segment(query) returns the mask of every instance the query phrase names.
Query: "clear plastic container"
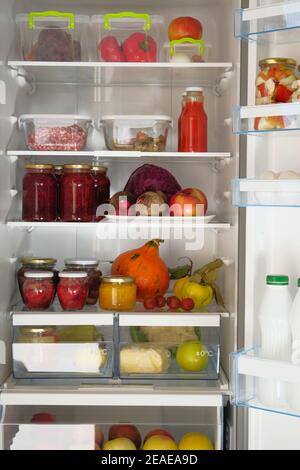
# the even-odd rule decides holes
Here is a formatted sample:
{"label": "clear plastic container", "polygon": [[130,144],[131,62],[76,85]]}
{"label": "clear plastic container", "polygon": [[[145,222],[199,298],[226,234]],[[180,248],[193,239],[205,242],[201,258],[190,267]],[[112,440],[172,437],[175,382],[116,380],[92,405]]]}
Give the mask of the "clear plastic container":
{"label": "clear plastic container", "polygon": [[28,14],[23,14],[17,15],[16,20],[18,35],[19,48],[21,57],[26,61],[48,61],[63,62],[84,61],[88,61],[87,45],[87,41],[89,22],[89,16],[77,15],[70,13],[51,11],[43,12],[32,12]]}
{"label": "clear plastic container", "polygon": [[196,63],[203,62],[207,59],[206,52],[206,47],[204,39],[197,40],[190,38],[183,38],[185,39],[175,40],[164,44],[164,58],[166,62],[179,63]]}
{"label": "clear plastic container", "polygon": [[120,13],[101,15],[96,15],[91,18],[92,26],[94,31],[98,57],[100,61],[107,62],[147,62],[151,63],[160,61],[162,46],[162,35],[164,23],[164,17],[156,15],[150,15],[146,13],[122,12]]}
{"label": "clear plastic container", "polygon": [[106,146],[109,150],[122,151],[160,152],[164,151],[166,147],[169,129],[172,125],[172,119],[168,116],[150,115],[114,116],[103,116],[100,123],[103,127]]}
{"label": "clear plastic container", "polygon": [[92,120],[88,117],[77,115],[48,115],[22,115],[19,119],[19,127],[24,131],[25,135],[26,144],[29,150],[36,151],[82,151],[86,146],[89,131],[92,125]]}

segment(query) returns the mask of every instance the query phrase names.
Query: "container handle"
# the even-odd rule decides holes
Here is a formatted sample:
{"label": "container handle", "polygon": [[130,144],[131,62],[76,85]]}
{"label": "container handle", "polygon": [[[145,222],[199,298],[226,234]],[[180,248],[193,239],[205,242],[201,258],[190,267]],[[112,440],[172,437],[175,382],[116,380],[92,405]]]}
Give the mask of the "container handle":
{"label": "container handle", "polygon": [[75,30],[75,15],[72,13],[61,12],[55,11],[47,11],[43,12],[31,12],[29,15],[29,26],[30,30],[35,29],[35,23],[34,21],[36,18],[49,17],[65,18],[69,19],[69,24],[68,28],[71,30]]}
{"label": "container handle", "polygon": [[199,46],[199,53],[202,57],[205,53],[205,40],[203,39],[198,40],[191,38],[182,38],[182,39],[170,41],[170,53],[171,57],[175,55],[175,49],[176,45],[186,43],[195,44]]}
{"label": "container handle", "polygon": [[111,28],[111,20],[123,18],[129,18],[140,19],[145,21],[145,31],[149,31],[151,27],[151,19],[149,14],[143,14],[132,12],[121,12],[119,13],[109,13],[104,16],[104,26],[105,30],[110,30]]}

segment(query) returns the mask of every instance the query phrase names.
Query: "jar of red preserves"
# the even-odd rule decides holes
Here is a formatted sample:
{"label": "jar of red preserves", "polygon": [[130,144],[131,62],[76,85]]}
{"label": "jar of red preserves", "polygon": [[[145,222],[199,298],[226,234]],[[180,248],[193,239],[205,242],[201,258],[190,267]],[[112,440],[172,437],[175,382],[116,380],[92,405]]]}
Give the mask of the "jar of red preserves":
{"label": "jar of red preserves", "polygon": [[88,276],[86,272],[61,272],[59,275],[60,279],[57,290],[58,297],[63,310],[74,311],[81,310],[84,308],[88,294],[89,289],[87,280]]}
{"label": "jar of red preserves", "polygon": [[99,295],[99,289],[101,281],[102,273],[98,268],[99,264],[99,261],[95,259],[67,259],[64,261],[65,265],[65,271],[81,272],[85,272],[87,275],[88,290],[88,295],[86,300],[86,304],[90,305],[94,305],[97,303]]}
{"label": "jar of red preserves", "polygon": [[54,174],[56,179],[57,187],[57,220],[60,220],[60,189],[61,179],[63,172],[63,165],[55,165],[54,168]]}
{"label": "jar of red preserves", "polygon": [[178,125],[178,152],[207,152],[208,148],[207,139],[207,116],[204,107],[204,100],[203,89],[198,87],[186,88],[186,97],[184,101],[184,104]]}
{"label": "jar of red preserves", "polygon": [[24,257],[20,259],[22,265],[20,269],[19,269],[17,273],[17,277],[20,293],[24,303],[23,290],[23,285],[25,281],[25,273],[31,271],[49,271],[53,272],[53,279],[55,287],[57,286],[59,278],[58,277],[58,272],[55,268],[57,260],[53,258],[38,258]]}
{"label": "jar of red preserves", "polygon": [[60,203],[61,221],[68,222],[90,222],[94,220],[95,204],[95,187],[94,180],[91,173],[91,165],[73,165],[64,165],[63,176],[62,174],[60,189]]}
{"label": "jar of red preserves", "polygon": [[24,273],[25,279],[23,286],[23,290],[24,302],[27,308],[31,310],[45,310],[49,308],[53,301],[55,296],[55,287],[53,277],[53,272],[49,271],[29,271]]}
{"label": "jar of red preserves", "polygon": [[25,166],[26,173],[23,179],[23,212],[22,217],[24,221],[41,222],[50,222],[56,220],[56,208],[57,187],[52,165],[47,165],[29,164]]}
{"label": "jar of red preserves", "polygon": [[99,205],[108,203],[110,199],[110,181],[107,175],[107,168],[103,166],[94,166],[91,168],[91,172],[94,179],[95,185],[95,196],[96,210]]}

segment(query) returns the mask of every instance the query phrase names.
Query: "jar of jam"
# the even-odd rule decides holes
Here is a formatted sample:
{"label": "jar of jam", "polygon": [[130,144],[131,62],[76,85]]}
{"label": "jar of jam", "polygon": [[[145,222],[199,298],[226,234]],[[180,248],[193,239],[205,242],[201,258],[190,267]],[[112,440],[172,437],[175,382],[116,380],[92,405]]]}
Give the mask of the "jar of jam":
{"label": "jar of jam", "polygon": [[59,278],[58,277],[58,272],[55,268],[57,260],[53,258],[38,258],[24,257],[20,259],[22,266],[17,273],[17,277],[20,293],[24,303],[23,290],[23,285],[25,281],[25,273],[29,271],[49,271],[53,272],[53,278],[55,286],[57,286]]}
{"label": "jar of jam", "polygon": [[296,73],[296,67],[297,63],[294,59],[284,58],[268,58],[260,61],[259,64],[260,70],[257,76],[256,83],[256,104],[260,105],[276,103],[286,103],[294,101],[293,96],[298,89]]}
{"label": "jar of jam", "polygon": [[65,265],[65,270],[63,271],[83,272],[87,273],[88,290],[88,295],[86,301],[86,305],[94,305],[97,303],[99,295],[99,289],[101,281],[102,273],[98,268],[99,264],[99,261],[94,259],[67,259],[64,261]]}
{"label": "jar of jam", "polygon": [[135,279],[131,277],[115,276],[103,276],[99,292],[99,304],[102,310],[117,311],[126,311],[130,312],[135,308],[136,302],[136,288]]}
{"label": "jar of jam", "polygon": [[91,174],[90,165],[64,165],[63,176],[62,174],[60,189],[60,204],[61,220],[65,222],[90,222],[94,220],[95,204],[95,195],[94,180]]}
{"label": "jar of jam", "polygon": [[57,187],[57,220],[60,220],[60,189],[61,179],[63,172],[63,165],[55,165],[54,168],[54,174],[56,179]]}
{"label": "jar of jam", "polygon": [[95,202],[96,210],[99,205],[108,203],[110,199],[110,181],[107,175],[107,168],[103,166],[94,166],[91,168],[91,172],[94,179],[95,187]]}
{"label": "jar of jam", "polygon": [[31,310],[45,310],[49,308],[53,301],[55,296],[55,287],[53,278],[54,274],[50,271],[29,271],[24,273],[25,281],[23,285],[23,292],[24,302],[27,308]]}
{"label": "jar of jam", "polygon": [[41,222],[50,222],[56,220],[56,197],[57,187],[52,165],[45,165],[29,164],[25,166],[26,173],[23,179],[23,206],[22,217],[24,221]]}
{"label": "jar of jam", "polygon": [[24,326],[19,328],[19,335],[16,340],[17,343],[55,343],[59,341],[58,334],[55,326]]}
{"label": "jar of jam", "polygon": [[87,280],[88,276],[86,272],[61,272],[59,275],[60,278],[57,290],[58,297],[62,308],[64,310],[74,311],[81,310],[84,308],[88,294],[89,289]]}

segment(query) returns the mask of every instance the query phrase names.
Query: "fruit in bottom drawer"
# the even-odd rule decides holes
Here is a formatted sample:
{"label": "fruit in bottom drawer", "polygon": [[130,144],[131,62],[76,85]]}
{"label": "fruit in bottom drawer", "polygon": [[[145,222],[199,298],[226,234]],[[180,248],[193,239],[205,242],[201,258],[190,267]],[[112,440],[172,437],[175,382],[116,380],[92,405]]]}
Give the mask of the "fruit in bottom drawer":
{"label": "fruit in bottom drawer", "polygon": [[174,440],[172,434],[165,430],[161,429],[155,429],[149,432],[148,432],[144,439],[144,444],[150,437],[155,436],[164,436],[168,437],[172,440]]}
{"label": "fruit in bottom drawer", "polygon": [[149,438],[148,438],[144,444],[143,449],[144,451],[163,450],[167,450],[174,451],[179,450],[175,441],[169,437],[165,435],[154,435]]}
{"label": "fruit in bottom drawer", "polygon": [[180,368],[186,371],[194,372],[198,372],[202,371],[207,368],[209,360],[209,353],[206,347],[199,341],[188,341],[179,345],[176,352],[176,361]]}
{"label": "fruit in bottom drawer", "polygon": [[205,435],[198,433],[192,432],[184,435],[179,442],[178,448],[182,451],[183,450],[188,450],[186,451],[193,450],[208,451],[212,451],[214,450],[214,446],[211,440]]}
{"label": "fruit in bottom drawer", "polygon": [[110,427],[108,436],[109,440],[113,440],[119,438],[126,438],[132,441],[138,450],[139,448],[140,450],[142,440],[141,437],[140,433],[136,426],[135,426],[131,424],[127,424],[123,423],[125,424],[120,424],[114,425]]}
{"label": "fruit in bottom drawer", "polygon": [[170,367],[170,353],[165,347],[156,347],[149,345],[129,345],[121,348],[120,355],[120,366],[121,374],[159,374],[164,372]]}
{"label": "fruit in bottom drawer", "polygon": [[103,447],[103,450],[114,451],[128,451],[137,450],[136,447],[132,441],[126,438],[118,438],[106,442]]}

